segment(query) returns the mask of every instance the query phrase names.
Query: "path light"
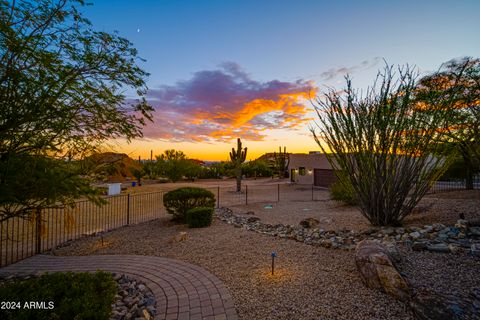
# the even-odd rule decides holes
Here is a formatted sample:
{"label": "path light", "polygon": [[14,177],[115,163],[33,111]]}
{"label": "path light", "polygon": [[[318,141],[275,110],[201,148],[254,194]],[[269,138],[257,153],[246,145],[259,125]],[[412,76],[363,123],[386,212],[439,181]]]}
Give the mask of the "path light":
{"label": "path light", "polygon": [[274,261],[276,260],[274,260],[277,255],[275,251],[274,250],[271,254],[272,260],[272,275],[274,275]]}

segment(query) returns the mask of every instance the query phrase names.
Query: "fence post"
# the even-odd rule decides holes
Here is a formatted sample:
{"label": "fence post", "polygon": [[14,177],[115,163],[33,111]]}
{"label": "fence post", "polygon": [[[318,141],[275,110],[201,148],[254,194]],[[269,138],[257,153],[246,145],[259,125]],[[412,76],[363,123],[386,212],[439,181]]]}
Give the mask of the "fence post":
{"label": "fence post", "polygon": [[311,200],[314,201],[314,184],[312,184],[311,195],[312,196]]}
{"label": "fence post", "polygon": [[248,185],[245,185],[246,192],[244,193],[246,194],[245,199],[245,204],[248,205]]}
{"label": "fence post", "polygon": [[220,206],[220,188],[221,187],[217,186],[217,208],[221,207]]}
{"label": "fence post", "polygon": [[127,225],[129,225],[130,221],[130,195],[128,192],[127,197]]}
{"label": "fence post", "polygon": [[281,201],[280,200],[280,184],[277,184],[277,202]]}
{"label": "fence post", "polygon": [[35,244],[35,252],[36,254],[40,254],[41,252],[41,209],[39,208],[37,208],[35,212],[35,226],[36,232],[35,230],[36,235]]}

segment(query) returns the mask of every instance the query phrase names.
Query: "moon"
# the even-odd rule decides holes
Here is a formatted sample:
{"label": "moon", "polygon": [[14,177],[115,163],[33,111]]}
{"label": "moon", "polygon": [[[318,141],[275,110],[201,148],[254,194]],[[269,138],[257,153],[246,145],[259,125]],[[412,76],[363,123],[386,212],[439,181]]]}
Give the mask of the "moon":
{"label": "moon", "polygon": [[140,28],[137,28],[137,33],[138,33],[142,30]]}

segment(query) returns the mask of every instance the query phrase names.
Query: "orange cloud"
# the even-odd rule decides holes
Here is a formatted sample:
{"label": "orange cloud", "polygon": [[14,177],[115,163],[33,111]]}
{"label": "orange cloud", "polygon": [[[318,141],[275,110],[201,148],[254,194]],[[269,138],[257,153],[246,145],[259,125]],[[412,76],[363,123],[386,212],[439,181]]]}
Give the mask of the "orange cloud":
{"label": "orange cloud", "polygon": [[307,81],[283,82],[276,80],[265,82],[254,81],[235,64],[229,64],[218,70],[196,72],[192,79],[180,82],[175,85],[149,91],[151,103],[155,108],[153,125],[149,125],[144,131],[145,137],[184,141],[226,141],[236,137],[259,141],[264,139],[266,130],[271,129],[294,128],[310,120],[306,115],[309,111],[307,107],[309,98],[315,96],[317,91],[312,82]]}

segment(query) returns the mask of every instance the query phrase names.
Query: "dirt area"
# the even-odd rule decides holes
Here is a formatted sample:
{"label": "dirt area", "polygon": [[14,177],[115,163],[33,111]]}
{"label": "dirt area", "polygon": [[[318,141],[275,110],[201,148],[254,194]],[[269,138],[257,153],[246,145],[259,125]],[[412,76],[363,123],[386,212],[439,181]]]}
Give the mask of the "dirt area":
{"label": "dirt area", "polygon": [[[252,212],[264,222],[272,224],[297,224],[303,219],[311,217],[317,218],[320,222],[320,228],[331,230],[347,229],[352,230],[362,230],[370,227],[368,220],[362,216],[357,207],[349,206],[330,199],[328,190],[317,188],[312,189],[310,185],[292,185],[286,180],[265,178],[255,180],[251,179],[242,181],[242,193],[235,192],[235,180],[231,179],[223,180],[204,180],[193,182],[163,183],[146,184],[140,187],[130,187],[123,192],[132,194],[139,193],[161,191],[165,192],[179,187],[190,186],[203,187],[212,191],[219,200],[219,205],[229,207],[237,214]],[[467,220],[480,220],[480,190],[439,192],[425,196],[411,215],[405,218],[404,224],[408,226],[421,226],[434,223],[453,224],[459,219],[460,214],[464,214]],[[271,208],[265,207],[270,204]]]}
{"label": "dirt area", "polygon": [[[181,181],[173,183],[171,182],[163,183],[156,181],[146,180],[142,182],[142,186],[138,186],[132,187],[130,183],[122,183],[122,193],[131,193],[129,194],[149,192],[167,191],[182,187],[190,186],[207,188],[212,189],[219,187],[223,188],[234,189],[236,185],[236,179],[201,179],[203,180],[189,181]],[[277,184],[288,184],[288,179],[258,178],[260,179],[244,179],[242,182],[242,186],[274,185]]]}
{"label": "dirt area", "polygon": [[[230,206],[235,214],[253,213],[265,223],[274,224],[284,224],[297,225],[302,219],[313,217],[320,221],[319,227],[328,230],[336,230],[345,229],[358,231],[371,227],[367,219],[363,217],[358,208],[353,206],[348,206],[336,201],[328,199],[328,191],[324,190],[320,200],[314,201],[264,202],[245,205]],[[459,218],[460,213],[464,214],[467,220],[480,220],[480,190],[464,191],[447,192],[429,195],[422,199],[413,213],[405,218],[404,225],[409,226],[421,226],[434,223],[441,223],[452,226]]]}

